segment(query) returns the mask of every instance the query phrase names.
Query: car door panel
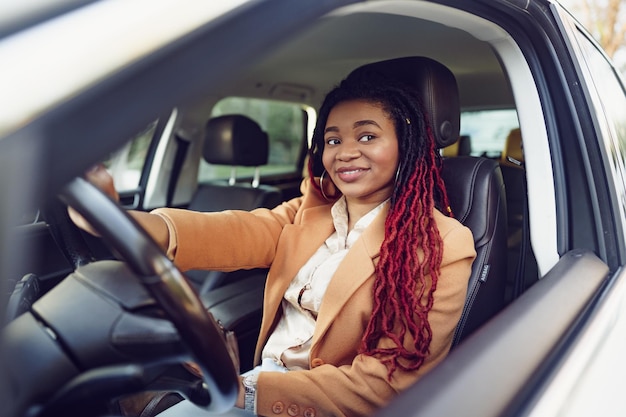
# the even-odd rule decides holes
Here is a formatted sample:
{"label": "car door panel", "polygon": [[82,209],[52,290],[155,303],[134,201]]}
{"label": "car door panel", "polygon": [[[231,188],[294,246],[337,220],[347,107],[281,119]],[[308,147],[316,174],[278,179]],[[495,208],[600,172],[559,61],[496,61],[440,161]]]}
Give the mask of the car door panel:
{"label": "car door panel", "polygon": [[424,416],[464,415],[497,416],[509,414],[531,398],[535,392],[526,387],[535,387],[553,368],[552,356],[557,350],[567,348],[575,334],[571,333],[577,323],[584,321],[586,313],[607,280],[608,267],[590,251],[574,250],[564,255],[548,274],[451,353],[447,359],[427,376],[405,392],[379,416],[388,415]]}

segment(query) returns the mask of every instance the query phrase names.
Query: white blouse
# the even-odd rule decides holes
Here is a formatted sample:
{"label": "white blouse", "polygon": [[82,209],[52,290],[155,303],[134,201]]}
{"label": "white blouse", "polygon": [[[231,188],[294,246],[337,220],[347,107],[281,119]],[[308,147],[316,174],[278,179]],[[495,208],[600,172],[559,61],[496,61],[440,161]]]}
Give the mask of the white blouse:
{"label": "white blouse", "polygon": [[270,336],[262,352],[262,359],[270,359],[278,365],[291,369],[309,369],[309,357],[316,320],[325,292],[333,275],[349,250],[382,209],[387,200],[370,211],[357,222],[352,230],[348,234],[348,213],[344,196],[332,206],[331,210],[335,231],[321,246],[301,269],[292,281],[285,293],[282,303],[283,313],[276,327]]}

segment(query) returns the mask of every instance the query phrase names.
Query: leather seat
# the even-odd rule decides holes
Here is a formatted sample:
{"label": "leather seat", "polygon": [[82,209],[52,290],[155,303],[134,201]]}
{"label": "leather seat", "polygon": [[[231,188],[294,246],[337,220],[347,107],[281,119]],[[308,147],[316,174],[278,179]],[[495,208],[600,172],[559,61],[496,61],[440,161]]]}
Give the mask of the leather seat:
{"label": "leather seat", "polygon": [[[259,167],[267,164],[269,152],[269,141],[268,136],[254,120],[242,115],[226,115],[213,118],[207,122],[203,149],[203,158],[208,164],[227,165],[233,167],[229,181],[213,181],[199,185],[190,202],[188,208],[197,211],[211,212],[232,209],[250,210],[261,207],[272,208],[282,202],[282,196],[280,188],[259,184]],[[233,172],[236,166],[255,167],[255,177],[251,183],[244,183],[238,182]]]}
{"label": "leather seat", "polygon": [[[507,217],[504,185],[498,161],[480,157],[461,156],[444,159],[442,173],[454,215],[458,220],[469,228],[473,234],[477,257],[473,265],[463,312],[455,332],[453,347],[503,308],[506,303],[507,253],[506,239]],[[438,147],[442,149],[458,140],[460,124],[460,101],[455,77],[449,69],[437,61],[424,57],[406,57],[368,64],[362,67],[377,71],[396,78],[417,89],[426,112],[429,117]]]}
{"label": "leather seat", "polygon": [[[269,137],[254,120],[242,115],[225,115],[210,119],[206,125],[203,149],[203,158],[210,164],[231,165],[231,176],[228,181],[220,180],[200,184],[193,196],[188,208],[195,211],[212,212],[234,209],[249,211],[258,208],[273,208],[283,201],[281,190],[276,187],[259,184],[259,167],[267,164],[269,152]],[[247,278],[254,274],[265,275],[267,270],[245,270],[226,273],[215,271],[207,271],[193,270],[186,273],[188,277],[200,287],[200,292],[204,293],[228,283]],[[255,167],[255,175],[252,182],[238,182],[234,174],[236,166]]]}
{"label": "leather seat", "polygon": [[457,219],[472,230],[477,256],[472,266],[465,306],[454,336],[453,347],[501,310],[507,302],[506,292],[507,278],[507,218],[504,183],[498,162],[486,158],[465,156],[445,160],[442,173],[453,212]]}

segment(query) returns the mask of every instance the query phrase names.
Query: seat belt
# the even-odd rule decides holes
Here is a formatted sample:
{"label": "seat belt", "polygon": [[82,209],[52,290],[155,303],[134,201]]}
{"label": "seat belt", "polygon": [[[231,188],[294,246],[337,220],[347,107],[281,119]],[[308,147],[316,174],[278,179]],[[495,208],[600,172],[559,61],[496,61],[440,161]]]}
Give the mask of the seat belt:
{"label": "seat belt", "polygon": [[176,145],[177,149],[174,158],[170,180],[168,186],[166,200],[166,207],[171,207],[176,188],[182,169],[191,140],[187,133],[184,130],[180,129],[175,134]]}

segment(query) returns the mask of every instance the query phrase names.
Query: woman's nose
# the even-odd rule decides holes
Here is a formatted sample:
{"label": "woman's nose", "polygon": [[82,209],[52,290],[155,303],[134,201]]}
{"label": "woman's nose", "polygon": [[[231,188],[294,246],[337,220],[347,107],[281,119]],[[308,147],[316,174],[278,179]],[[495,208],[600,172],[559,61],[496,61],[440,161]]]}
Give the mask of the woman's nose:
{"label": "woman's nose", "polygon": [[354,159],[359,157],[361,154],[357,144],[343,143],[337,154],[337,159],[343,161]]}

